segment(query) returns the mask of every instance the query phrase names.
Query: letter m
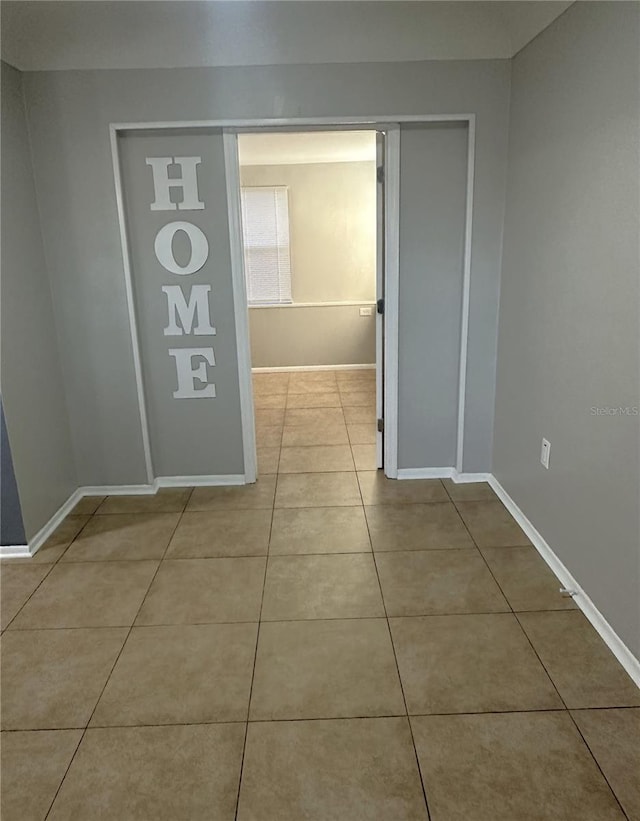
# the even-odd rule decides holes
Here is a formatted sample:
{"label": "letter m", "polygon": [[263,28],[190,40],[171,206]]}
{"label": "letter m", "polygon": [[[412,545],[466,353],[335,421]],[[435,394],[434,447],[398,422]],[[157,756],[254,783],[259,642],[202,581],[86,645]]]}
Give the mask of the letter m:
{"label": "letter m", "polygon": [[216,330],[211,324],[208,295],[211,290],[211,285],[195,285],[191,286],[188,302],[180,285],[169,285],[161,287],[167,297],[169,324],[164,330],[164,336],[179,336],[184,334],[207,335],[216,335]]}

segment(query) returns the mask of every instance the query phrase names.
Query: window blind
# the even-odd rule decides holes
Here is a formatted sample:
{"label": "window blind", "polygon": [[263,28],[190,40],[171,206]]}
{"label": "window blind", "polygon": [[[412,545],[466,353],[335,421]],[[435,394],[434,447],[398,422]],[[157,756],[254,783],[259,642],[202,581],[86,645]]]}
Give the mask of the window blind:
{"label": "window blind", "polygon": [[288,189],[284,186],[270,187],[242,187],[241,194],[245,271],[249,304],[266,303],[288,303],[292,302],[288,202]]}

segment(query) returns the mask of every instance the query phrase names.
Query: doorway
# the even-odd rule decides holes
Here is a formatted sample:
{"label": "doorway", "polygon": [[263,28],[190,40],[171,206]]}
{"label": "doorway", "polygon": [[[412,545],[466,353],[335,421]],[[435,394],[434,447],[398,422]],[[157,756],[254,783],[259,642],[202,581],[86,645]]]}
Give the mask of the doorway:
{"label": "doorway", "polygon": [[333,456],[348,448],[357,469],[385,468],[384,422],[385,396],[385,235],[387,231],[385,197],[385,131],[361,127],[344,129],[266,130],[235,130],[228,133],[228,171],[235,172],[227,190],[238,211],[237,256],[241,257],[247,309],[258,463],[258,472],[272,471],[278,449],[300,446],[333,445]]}

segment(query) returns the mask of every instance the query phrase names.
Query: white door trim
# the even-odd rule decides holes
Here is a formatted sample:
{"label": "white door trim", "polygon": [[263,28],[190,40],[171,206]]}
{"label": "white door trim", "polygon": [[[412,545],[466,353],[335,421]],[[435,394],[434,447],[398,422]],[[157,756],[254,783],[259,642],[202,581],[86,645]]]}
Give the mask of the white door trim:
{"label": "white door trim", "polygon": [[249,328],[248,303],[244,265],[244,254],[242,242],[240,184],[237,133],[225,128],[223,136],[227,205],[228,209],[231,266],[238,364],[238,370],[244,461],[245,483],[252,483],[257,480],[257,458]]}
{"label": "white door trim", "polygon": [[[363,127],[386,131],[385,152],[386,184],[385,188],[386,216],[385,353],[385,474],[391,478],[398,478],[398,333],[399,275],[400,123],[466,122],[468,126],[467,192],[461,316],[461,332],[457,426],[456,471],[463,472],[470,291],[472,226],[473,216],[473,188],[475,173],[475,113],[459,114],[438,114],[347,117],[233,119],[113,123],[109,125],[122,253],[143,444],[147,475],[150,483],[153,479],[147,415],[144,395],[139,341],[135,316],[117,144],[118,131],[208,128],[224,129],[231,136],[239,131],[316,128],[352,130]],[[246,327],[243,343],[238,335],[239,369],[244,452],[247,481],[255,481],[256,450],[252,390],[247,394],[246,377],[250,378],[251,369],[248,348],[248,321],[246,295],[238,308],[238,302],[241,298],[238,288],[247,289],[243,278],[239,283],[237,250],[233,251],[233,236],[232,247],[234,294],[237,335]],[[233,215],[229,210],[230,234]],[[225,165],[229,153],[225,145]]]}
{"label": "white door trim", "polygon": [[468,354],[469,318],[470,308],[471,262],[475,168],[475,116],[471,114],[468,123],[466,202],[465,227],[465,238],[463,262],[463,284],[461,314],[459,369],[458,411],[457,428],[456,469],[458,473],[463,474],[465,422],[466,388],[466,381]]}
{"label": "white door trim", "polygon": [[116,200],[121,246],[124,277],[132,347],[132,351],[140,420],[146,474],[149,484],[155,480],[152,460],[147,410],[143,382],[141,358],[141,352],[135,307],[125,213],[120,162],[118,147],[118,126],[110,125],[110,140],[114,177]]}
{"label": "white door trim", "polygon": [[[384,253],[386,237],[386,206],[384,194],[386,185],[384,180],[386,160],[385,154],[386,132],[382,131],[376,131],[376,251],[376,298],[384,303],[385,289],[385,258]],[[382,315],[375,307],[375,352],[376,388],[376,421],[384,418],[384,340],[385,324],[384,309]],[[376,438],[376,469],[384,468],[384,428],[377,425]]]}
{"label": "white door trim", "polygon": [[474,114],[467,113],[459,114],[434,114],[373,116],[331,117],[249,118],[239,118],[208,120],[132,122],[113,123],[109,126],[117,130],[144,130],[208,128],[230,128],[247,130],[257,130],[311,126],[321,126],[327,130],[355,129],[362,126],[367,126],[374,130],[383,130],[391,124],[406,123],[449,122],[469,121],[475,118]]}
{"label": "white door trim", "polygon": [[[399,184],[400,163],[399,159],[400,137],[399,125],[385,121],[359,123],[359,127],[367,126],[367,130],[385,132],[384,174],[385,217],[384,224],[385,240],[384,285],[383,290],[385,302],[383,318],[385,346],[384,351],[384,394],[382,398],[384,425],[384,473],[390,478],[398,478],[397,457],[398,429],[398,318],[399,268]],[[251,128],[242,127],[225,129],[225,133],[233,134],[269,131],[270,125],[261,126],[255,125]],[[332,121],[333,130],[352,130],[355,125],[351,122]],[[301,121],[292,120],[281,126],[280,130],[285,131],[301,127]],[[303,122],[307,130],[320,130],[320,125]],[[236,167],[235,183],[239,191],[239,175]],[[240,247],[239,254],[243,255],[239,236],[236,242]],[[380,388],[380,376],[376,380],[378,392]],[[245,345],[246,356],[250,359],[250,352]],[[379,338],[377,333],[376,338],[377,358]]]}
{"label": "white door trim", "polygon": [[398,351],[399,297],[399,257],[400,159],[400,129],[398,125],[386,128],[385,149],[385,239],[384,332],[384,457],[385,475],[394,479],[398,478],[398,389],[399,367]]}

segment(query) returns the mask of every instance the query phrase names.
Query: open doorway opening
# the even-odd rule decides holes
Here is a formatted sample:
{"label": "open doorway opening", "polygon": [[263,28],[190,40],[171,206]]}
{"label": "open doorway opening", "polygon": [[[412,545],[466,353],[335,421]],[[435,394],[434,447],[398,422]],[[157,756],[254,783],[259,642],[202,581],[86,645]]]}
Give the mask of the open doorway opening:
{"label": "open doorway opening", "polygon": [[243,252],[248,308],[259,473],[358,470],[383,468],[383,325],[382,318],[384,246],[384,184],[382,135],[374,130],[238,133],[238,150]]}

